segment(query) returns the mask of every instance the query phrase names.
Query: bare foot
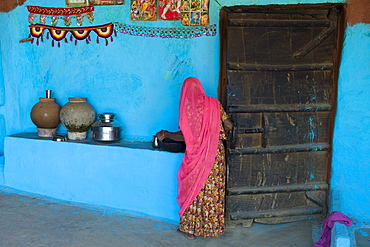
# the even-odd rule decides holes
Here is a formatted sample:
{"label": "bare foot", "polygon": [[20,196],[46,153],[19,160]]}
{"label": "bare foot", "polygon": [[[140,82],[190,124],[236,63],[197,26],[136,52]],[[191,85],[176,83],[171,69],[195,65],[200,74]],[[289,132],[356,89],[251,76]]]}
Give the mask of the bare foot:
{"label": "bare foot", "polygon": [[179,229],[177,229],[178,234],[179,233],[185,237],[190,240],[194,240],[195,238],[196,237],[192,234],[184,232]]}

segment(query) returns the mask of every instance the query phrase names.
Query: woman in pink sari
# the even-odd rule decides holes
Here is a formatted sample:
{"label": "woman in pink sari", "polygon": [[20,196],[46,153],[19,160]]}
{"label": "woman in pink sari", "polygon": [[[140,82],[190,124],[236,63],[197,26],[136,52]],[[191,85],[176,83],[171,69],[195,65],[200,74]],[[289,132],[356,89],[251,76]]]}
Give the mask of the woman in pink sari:
{"label": "woman in pink sari", "polygon": [[178,172],[178,195],[177,200],[180,206],[180,225],[177,231],[189,239],[193,239],[197,236],[214,236],[216,237],[224,232],[225,176],[225,151],[223,142],[226,138],[225,130],[232,130],[232,125],[221,105],[217,99],[205,95],[200,81],[193,77],[189,77],[184,81],[181,93],[180,102],[180,114],[179,125],[180,131],[176,132],[161,131],[156,134],[159,140],[166,138],[179,141],[184,140],[186,144],[186,151]]}

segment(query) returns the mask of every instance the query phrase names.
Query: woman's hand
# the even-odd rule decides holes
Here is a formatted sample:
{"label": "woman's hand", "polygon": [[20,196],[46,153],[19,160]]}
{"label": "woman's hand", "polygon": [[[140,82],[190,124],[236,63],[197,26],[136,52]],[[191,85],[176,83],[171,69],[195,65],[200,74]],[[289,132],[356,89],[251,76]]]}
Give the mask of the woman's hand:
{"label": "woman's hand", "polygon": [[233,124],[230,119],[226,119],[223,123],[224,123],[224,127],[226,131],[227,132],[231,131],[233,128]]}
{"label": "woman's hand", "polygon": [[166,138],[176,141],[184,141],[184,139],[183,135],[181,131],[174,132],[170,132],[165,130],[162,130],[156,133],[156,137],[157,137],[159,141],[161,141]]}
{"label": "woman's hand", "polygon": [[166,138],[165,134],[169,132],[168,131],[162,130],[158,132],[157,131],[156,135],[159,141],[161,141]]}

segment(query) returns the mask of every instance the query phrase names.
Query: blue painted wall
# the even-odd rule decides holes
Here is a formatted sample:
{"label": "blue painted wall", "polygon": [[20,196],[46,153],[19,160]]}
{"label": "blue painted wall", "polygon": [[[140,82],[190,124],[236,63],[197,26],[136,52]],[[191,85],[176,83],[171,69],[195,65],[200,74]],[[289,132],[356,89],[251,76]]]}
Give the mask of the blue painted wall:
{"label": "blue painted wall", "polygon": [[[50,89],[60,105],[64,105],[68,101],[68,97],[87,97],[98,113],[110,111],[117,114],[117,118],[123,125],[123,134],[125,139],[149,140],[154,133],[162,128],[177,130],[177,125],[179,96],[181,84],[185,78],[191,75],[199,77],[205,84],[205,88],[210,95],[216,96],[217,74],[215,68],[218,62],[217,54],[218,50],[218,37],[202,37],[189,40],[179,39],[146,38],[120,34],[106,47],[103,41],[97,44],[92,33],[92,42],[88,45],[81,41],[76,45],[62,43],[61,48],[51,47],[50,39],[38,46],[30,43],[17,43],[22,39],[27,38],[29,33],[27,20],[28,12],[25,6],[17,8],[9,13],[1,13],[0,20],[3,32],[1,36],[1,49],[3,53],[3,68],[6,73],[4,80],[6,89],[7,101],[4,111],[7,119],[13,119],[6,122],[8,134],[17,133],[21,131],[35,131],[35,127],[28,116],[33,105],[38,101],[38,97],[44,97],[46,89]],[[182,27],[178,21],[136,22],[129,21],[129,3],[122,6],[97,6],[95,12],[95,20],[93,25],[99,25],[111,22],[127,23],[139,26],[144,26]],[[65,6],[65,1],[29,0],[26,4],[52,7]],[[61,125],[59,131],[66,132]]]}
{"label": "blue painted wall", "polygon": [[[51,47],[51,41],[47,40],[39,45],[18,42],[29,35],[26,4],[53,7],[65,6],[65,0],[28,0],[24,6],[19,7],[8,13],[0,13],[0,73],[0,100],[4,105],[0,107],[0,154],[2,150],[2,136],[23,132],[35,132],[36,129],[29,117],[30,110],[40,97],[44,97],[46,89],[51,89],[60,106],[68,102],[68,97],[87,97],[98,113],[109,111],[116,113],[118,120],[123,124],[123,139],[148,141],[155,132],[161,129],[177,130],[177,125],[179,95],[182,81],[189,76],[198,77],[204,84],[206,93],[211,96],[217,96],[217,90],[219,70],[219,36],[188,39],[170,39],[139,37],[122,34],[118,34],[106,47],[104,43],[96,44],[94,37],[89,45],[79,41],[78,45],[61,43],[61,48]],[[343,213],[360,220],[369,220],[370,195],[367,191],[370,168],[367,155],[370,137],[368,108],[370,84],[369,56],[369,24],[358,24],[346,29],[339,79],[337,117],[335,123],[331,186],[340,191]],[[136,22],[129,21],[129,3],[122,6],[96,6],[94,25],[116,22],[140,26],[155,27],[182,28],[181,24],[176,21]],[[345,0],[220,0],[211,2],[210,9],[211,24],[219,24],[219,12],[222,6],[245,5],[326,3],[344,3]],[[57,131],[66,132],[61,125]],[[85,162],[94,162],[92,157]]]}
{"label": "blue painted wall", "polygon": [[332,173],[331,185],[333,190],[339,191],[341,208],[343,212],[355,218],[359,221],[365,221],[370,222],[370,194],[368,190],[370,183],[370,160],[369,156],[370,136],[370,112],[369,110],[370,100],[370,25],[361,23],[346,28],[338,85],[338,106],[334,132],[333,148]]}
{"label": "blue painted wall", "polygon": [[[6,135],[6,130],[4,117],[2,111],[3,113],[3,107],[2,107],[5,103],[5,94],[4,79],[2,61],[1,39],[0,42],[0,184],[4,183],[3,171],[4,167],[4,139]],[[1,27],[1,23],[0,26],[0,30],[2,30]]]}
{"label": "blue painted wall", "polygon": [[[30,110],[40,97],[44,97],[46,89],[50,89],[59,104],[63,105],[68,101],[68,97],[87,97],[98,113],[109,111],[116,113],[118,119],[123,125],[125,139],[149,140],[154,133],[163,128],[171,130],[177,129],[179,95],[182,81],[189,76],[198,77],[203,83],[207,94],[216,97],[219,71],[219,36],[188,39],[169,39],[142,37],[120,34],[106,47],[102,42],[96,45],[95,38],[92,34],[92,42],[88,45],[80,41],[76,46],[71,43],[67,44],[62,43],[61,48],[51,47],[50,39],[37,46],[28,42],[20,44],[19,40],[27,38],[29,34],[26,5],[53,7],[65,6],[65,0],[29,0],[23,5],[8,13],[0,13],[0,41],[3,58],[3,69],[6,73],[4,79],[7,101],[5,107],[7,134],[36,130],[29,116]],[[116,22],[140,26],[176,28],[183,27],[178,21],[133,22],[129,20],[129,4],[118,6],[95,6],[95,25]],[[219,24],[219,12],[222,6],[242,4],[270,4],[321,3],[323,0],[279,0],[241,1],[220,0],[210,2],[210,16],[211,24]],[[61,125],[59,131],[66,132]],[[90,24],[85,21],[84,26]]]}
{"label": "blue painted wall", "polygon": [[[3,71],[2,60],[0,59],[0,107],[4,105],[5,101],[5,95],[4,80]],[[2,57],[2,52],[0,48],[0,58]],[[0,42],[0,46],[1,48],[1,40]]]}

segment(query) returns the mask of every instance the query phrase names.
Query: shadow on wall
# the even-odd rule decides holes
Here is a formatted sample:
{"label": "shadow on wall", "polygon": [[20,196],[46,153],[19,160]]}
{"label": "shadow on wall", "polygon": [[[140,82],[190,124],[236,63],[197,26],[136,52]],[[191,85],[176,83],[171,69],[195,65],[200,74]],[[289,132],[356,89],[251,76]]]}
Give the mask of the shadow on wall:
{"label": "shadow on wall", "polygon": [[[3,114],[1,114],[1,108],[0,110],[0,158],[4,153],[4,139],[6,134],[5,127],[5,122]],[[4,80],[3,73],[2,60],[0,59],[0,109],[5,103],[5,95]],[[2,54],[0,50],[0,58],[2,57]],[[1,159],[0,161],[0,166],[1,164]],[[1,47],[1,42],[0,45]],[[0,170],[1,172],[1,168]]]}
{"label": "shadow on wall", "polygon": [[4,117],[1,113],[0,118],[0,155],[1,157],[4,153],[4,139],[6,135],[5,126],[5,122]]}
{"label": "shadow on wall", "polygon": [[3,185],[5,183],[4,174],[4,156],[1,155],[0,158],[0,185]]}
{"label": "shadow on wall", "polygon": [[[4,151],[4,139],[6,135],[5,122],[4,117],[1,113],[0,116],[0,184],[4,184],[4,155],[3,157]],[[0,62],[0,107],[4,105],[4,94],[2,71],[2,67]],[[0,52],[0,56],[1,58],[1,54]]]}

